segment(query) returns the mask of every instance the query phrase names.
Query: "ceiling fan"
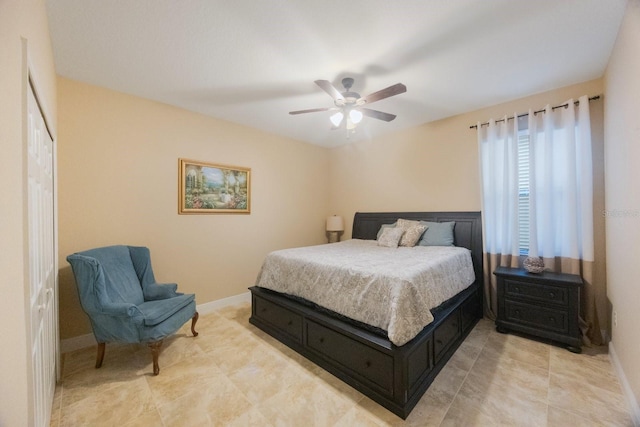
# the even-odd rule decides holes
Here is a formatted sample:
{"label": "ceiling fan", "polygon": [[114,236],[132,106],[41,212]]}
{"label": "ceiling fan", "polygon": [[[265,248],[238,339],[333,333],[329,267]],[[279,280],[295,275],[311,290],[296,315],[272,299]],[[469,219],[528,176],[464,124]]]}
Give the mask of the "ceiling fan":
{"label": "ceiling fan", "polygon": [[316,80],[315,83],[332,97],[334,101],[335,107],[317,108],[304,110],[292,111],[288,114],[294,115],[314,112],[331,111],[337,111],[329,118],[334,125],[332,129],[338,129],[343,125],[349,130],[354,129],[356,124],[360,122],[365,115],[379,120],[390,122],[395,119],[396,115],[363,107],[366,105],[393,96],[406,92],[406,85],[398,83],[363,97],[359,94],[350,90],[354,82],[354,78],[346,77],[341,80],[346,91],[341,92],[327,80]]}

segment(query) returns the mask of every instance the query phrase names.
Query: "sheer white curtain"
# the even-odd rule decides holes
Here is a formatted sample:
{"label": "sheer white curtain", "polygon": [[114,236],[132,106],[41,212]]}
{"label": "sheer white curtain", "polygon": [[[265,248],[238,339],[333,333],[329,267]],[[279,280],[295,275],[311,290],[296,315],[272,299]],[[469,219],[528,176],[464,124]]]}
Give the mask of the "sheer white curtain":
{"label": "sheer white curtain", "polygon": [[[587,342],[602,343],[593,288],[594,237],[593,218],[593,175],[591,129],[588,98],[583,95],[576,104],[573,99],[567,101],[566,107],[554,108],[548,106],[540,113],[529,112],[527,121],[505,118],[500,121],[490,120],[487,126],[478,125],[478,140],[482,188],[485,277],[485,296],[487,315],[494,316],[497,311],[496,282],[492,272],[499,266],[520,266],[519,209],[524,209],[519,203],[523,189],[519,184],[519,168],[528,168],[529,234],[529,255],[544,258],[546,268],[553,271],[581,274],[585,282],[582,305],[583,329]],[[519,162],[518,142],[521,133],[529,136],[529,151]],[[523,164],[523,158],[529,162]]]}
{"label": "sheer white curtain", "polygon": [[546,268],[555,271],[582,275],[584,283],[581,300],[581,325],[585,344],[603,344],[596,304],[597,287],[603,292],[604,283],[595,283],[593,196],[593,172],[591,126],[588,96],[581,96],[576,104],[573,99],[566,102],[567,107],[553,109],[547,105],[544,113],[534,114],[530,111],[528,115],[530,171],[530,235],[529,256],[539,256],[544,259]]}
{"label": "sheer white curtain", "polygon": [[545,112],[535,115],[530,111],[528,118],[530,145],[530,240],[529,255],[542,257],[548,259],[559,257],[594,262],[593,211],[593,174],[589,104],[587,97],[583,95],[575,108],[573,99],[566,102],[567,106],[554,110],[549,106],[545,107]]}
{"label": "sheer white curtain", "polygon": [[497,286],[495,276],[491,273],[499,266],[517,266],[519,253],[518,204],[518,121],[505,117],[497,121],[491,118],[487,126],[482,126],[478,122],[478,141],[481,176],[484,249],[484,262],[485,312],[494,319],[497,312]]}

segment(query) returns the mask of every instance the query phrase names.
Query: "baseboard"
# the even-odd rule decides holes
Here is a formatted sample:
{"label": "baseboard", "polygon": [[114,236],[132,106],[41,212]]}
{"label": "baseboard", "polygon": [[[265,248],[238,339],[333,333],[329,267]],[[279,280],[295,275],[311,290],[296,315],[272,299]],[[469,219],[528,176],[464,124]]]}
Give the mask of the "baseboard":
{"label": "baseboard", "polygon": [[250,292],[246,292],[241,294],[221,299],[198,305],[197,304],[197,309],[200,314],[207,314],[222,308],[239,304],[251,302],[251,296]]}
{"label": "baseboard", "polygon": [[[201,314],[208,314],[219,309],[229,306],[245,303],[249,303],[251,300],[250,292],[246,292],[241,294],[197,305],[196,309]],[[65,353],[96,345],[97,343],[92,333],[61,340],[60,345],[60,349],[61,353]]]}
{"label": "baseboard", "polygon": [[620,382],[628,405],[630,409],[633,423],[635,427],[640,427],[640,407],[636,398],[629,384],[616,353],[612,342],[609,342],[609,356]]}

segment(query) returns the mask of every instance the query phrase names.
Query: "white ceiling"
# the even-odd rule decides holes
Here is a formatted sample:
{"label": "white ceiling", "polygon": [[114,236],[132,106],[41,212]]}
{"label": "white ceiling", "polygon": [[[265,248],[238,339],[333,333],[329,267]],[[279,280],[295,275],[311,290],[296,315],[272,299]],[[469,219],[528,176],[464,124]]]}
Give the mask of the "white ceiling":
{"label": "white ceiling", "polygon": [[[61,76],[120,91],[315,144],[329,147],[402,129],[555,88],[602,77],[626,6],[626,0],[297,0],[48,0],[47,5],[57,72]],[[288,111],[333,106],[333,100],[313,82],[318,79],[330,80],[339,89],[344,76],[355,77],[354,91],[365,95],[399,82],[406,84],[408,92],[374,103],[370,107],[399,116],[389,123],[366,117],[349,140],[343,131],[331,131],[328,111],[292,116]]]}

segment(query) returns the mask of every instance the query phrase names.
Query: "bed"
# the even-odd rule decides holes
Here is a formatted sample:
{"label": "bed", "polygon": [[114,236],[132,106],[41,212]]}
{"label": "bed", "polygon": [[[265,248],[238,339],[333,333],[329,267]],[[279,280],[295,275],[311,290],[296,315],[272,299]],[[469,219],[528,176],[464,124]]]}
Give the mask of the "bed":
{"label": "bed", "polygon": [[400,345],[394,344],[385,330],[353,319],[299,297],[256,286],[250,288],[252,299],[251,323],[347,383],[403,419],[407,417],[431,383],[482,315],[482,238],[479,212],[399,212],[395,213],[356,213],[354,217],[352,239],[375,240],[381,225],[394,223],[398,218],[436,222],[455,222],[454,235],[455,246],[469,249],[476,280],[470,286],[430,311],[431,322],[407,342]]}

